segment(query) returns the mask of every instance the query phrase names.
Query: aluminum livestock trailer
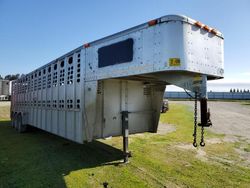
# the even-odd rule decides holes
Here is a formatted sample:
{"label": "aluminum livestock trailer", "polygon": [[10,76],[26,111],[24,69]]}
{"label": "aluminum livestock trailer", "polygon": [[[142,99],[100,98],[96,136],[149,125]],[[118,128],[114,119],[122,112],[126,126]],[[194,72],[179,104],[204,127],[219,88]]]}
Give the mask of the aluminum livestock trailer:
{"label": "aluminum livestock trailer", "polygon": [[[168,15],[148,22],[109,36],[83,45],[39,68],[14,82],[12,92],[11,115],[14,126],[21,132],[25,131],[26,127],[30,125],[79,143],[89,142],[95,139],[123,135],[125,156],[127,157],[128,134],[148,132],[156,132],[158,125],[163,96],[166,86],[172,84],[196,93],[195,98],[195,107],[200,100],[201,110],[201,119],[200,124],[202,131],[211,124],[207,107],[207,80],[211,80],[223,78],[224,68],[223,36],[219,31],[185,16],[175,15]],[[195,117],[194,143],[196,147],[196,135],[197,117]],[[205,145],[202,137],[201,145]]]}

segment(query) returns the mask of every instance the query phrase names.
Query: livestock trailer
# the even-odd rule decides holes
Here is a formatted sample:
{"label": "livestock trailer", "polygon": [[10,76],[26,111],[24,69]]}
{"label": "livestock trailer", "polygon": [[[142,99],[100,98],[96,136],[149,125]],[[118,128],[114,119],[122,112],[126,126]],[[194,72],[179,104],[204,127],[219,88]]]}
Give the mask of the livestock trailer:
{"label": "livestock trailer", "polygon": [[83,45],[18,79],[13,82],[11,110],[11,117],[14,125],[20,132],[25,131],[26,125],[30,125],[79,143],[89,142],[95,139],[123,135],[125,155],[127,151],[127,140],[128,134],[147,132],[157,132],[160,113],[164,92],[167,85],[175,85],[196,93],[196,99],[200,100],[201,108],[201,128],[211,125],[207,108],[207,80],[211,80],[223,78],[224,69],[223,44],[223,36],[219,31],[185,16],[175,15],[168,15],[89,43]]}

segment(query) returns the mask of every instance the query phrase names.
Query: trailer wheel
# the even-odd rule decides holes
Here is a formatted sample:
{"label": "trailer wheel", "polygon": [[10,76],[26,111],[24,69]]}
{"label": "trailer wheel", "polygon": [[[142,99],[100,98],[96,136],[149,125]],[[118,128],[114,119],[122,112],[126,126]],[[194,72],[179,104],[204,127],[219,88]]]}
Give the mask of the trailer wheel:
{"label": "trailer wheel", "polygon": [[12,113],[11,120],[11,126],[14,128],[16,128],[16,113]]}
{"label": "trailer wheel", "polygon": [[27,131],[27,125],[22,123],[22,115],[21,114],[17,115],[17,119],[16,117],[17,121],[16,120],[17,124],[16,127],[19,133],[22,133]]}
{"label": "trailer wheel", "polygon": [[18,114],[16,113],[15,112],[13,124],[15,129],[17,130],[18,128],[18,122],[17,117],[18,119]]}

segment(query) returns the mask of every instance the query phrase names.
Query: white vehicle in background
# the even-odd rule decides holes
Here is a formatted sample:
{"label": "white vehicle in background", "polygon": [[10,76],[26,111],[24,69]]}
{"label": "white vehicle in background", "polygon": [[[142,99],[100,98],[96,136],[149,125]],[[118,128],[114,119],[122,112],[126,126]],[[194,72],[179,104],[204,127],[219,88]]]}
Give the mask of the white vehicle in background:
{"label": "white vehicle in background", "polygon": [[0,79],[0,101],[6,101],[10,100],[10,87],[11,89],[10,84],[11,82],[8,80],[4,80]]}

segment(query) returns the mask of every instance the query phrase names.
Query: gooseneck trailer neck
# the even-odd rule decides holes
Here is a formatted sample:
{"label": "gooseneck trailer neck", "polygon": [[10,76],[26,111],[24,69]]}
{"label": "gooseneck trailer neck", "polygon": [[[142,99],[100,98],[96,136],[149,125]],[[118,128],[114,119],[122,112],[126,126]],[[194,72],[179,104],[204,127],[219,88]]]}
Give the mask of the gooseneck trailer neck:
{"label": "gooseneck trailer neck", "polygon": [[[13,124],[20,132],[25,131],[27,125],[31,125],[79,143],[109,136],[124,135],[124,149],[127,161],[128,149],[127,138],[129,134],[145,132],[156,132],[157,130],[161,106],[166,85],[175,85],[195,93],[196,113],[197,117],[197,99],[201,103],[201,120],[199,124],[195,121],[194,143],[196,147],[196,126],[200,125],[203,129],[211,125],[210,116],[207,107],[207,80],[223,79],[224,67],[223,36],[219,31],[185,16],[175,15],[168,15],[98,40],[83,45],[22,77],[13,82],[11,112]],[[204,142],[202,137],[201,143],[203,147]]]}

